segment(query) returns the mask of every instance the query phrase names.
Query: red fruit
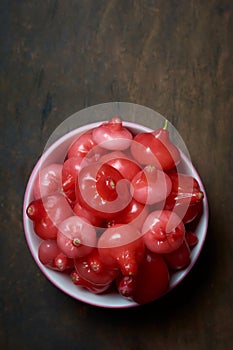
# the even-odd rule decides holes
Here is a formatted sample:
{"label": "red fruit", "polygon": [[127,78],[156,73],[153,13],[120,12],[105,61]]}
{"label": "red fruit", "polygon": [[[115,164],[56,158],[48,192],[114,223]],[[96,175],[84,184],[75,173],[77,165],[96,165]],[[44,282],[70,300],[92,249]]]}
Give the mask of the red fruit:
{"label": "red fruit", "polygon": [[98,240],[98,247],[100,258],[107,266],[113,267],[120,268],[122,274],[127,275],[136,275],[139,265],[143,257],[144,253],[144,245],[142,237],[140,232],[134,226],[129,224],[123,225],[116,225],[109,228],[105,230]]}
{"label": "red fruit", "polygon": [[175,211],[180,217],[184,223],[191,222],[197,216],[200,211],[202,207],[203,198],[204,196],[196,179],[190,176],[184,174],[178,173],[170,173],[169,176],[171,180],[172,184],[172,188],[170,193],[166,200],[165,205],[165,209]]}
{"label": "red fruit", "polygon": [[177,147],[170,141],[168,129],[166,131],[167,123],[166,123],[165,127],[152,132],[146,133],[141,133],[136,135],[131,145],[131,152],[134,158],[138,163],[148,165],[153,165],[158,169],[166,171],[171,169],[179,163],[181,158],[180,153]]}
{"label": "red fruit", "polygon": [[186,231],[185,238],[187,243],[190,248],[194,247],[198,242],[198,238],[196,234],[194,232],[190,231]]}
{"label": "red fruit", "polygon": [[142,171],[138,172],[132,180],[131,185],[131,193],[134,198],[139,202],[145,204],[151,205],[165,200],[169,194],[171,190],[171,181],[168,175],[162,171],[158,170],[153,166],[150,165],[145,167]]}
{"label": "red fruit", "polygon": [[55,257],[54,262],[55,265],[57,270],[62,271],[72,268],[74,266],[74,262],[73,259],[68,258],[66,255],[61,252]]}
{"label": "red fruit", "polygon": [[111,284],[114,279],[119,275],[119,269],[110,267],[104,264],[99,255],[98,249],[94,249],[89,255],[83,258],[75,259],[74,263],[77,271],[80,276],[87,281],[91,283],[98,284],[106,285],[107,284]]}
{"label": "red fruit", "polygon": [[112,167],[107,164],[102,164],[104,165],[100,165],[96,175],[96,189],[98,193],[104,201],[105,200],[111,202],[116,200],[118,196],[117,189],[117,184],[121,179],[122,181],[122,177],[119,172]]}
{"label": "red fruit", "polygon": [[71,201],[75,201],[76,197],[75,194],[75,190],[76,180],[79,172],[81,168],[81,164],[83,160],[83,158],[79,157],[71,157],[73,158],[68,158],[64,163],[62,169],[62,186],[63,190],[66,195]]}
{"label": "red fruit", "polygon": [[155,254],[151,252],[147,251],[139,267],[138,272],[135,278],[134,286],[132,295],[132,299],[139,304],[143,304],[151,302],[162,296],[169,288],[169,284],[170,278],[168,268],[162,256]]}
{"label": "red fruit", "polygon": [[96,216],[92,213],[88,211],[88,210],[84,208],[77,202],[76,202],[74,206],[73,211],[75,214],[76,215],[80,217],[86,218],[96,229],[105,227],[105,222],[103,218],[100,218]]}
{"label": "red fruit", "polygon": [[130,145],[133,137],[130,131],[122,125],[122,120],[118,117],[113,117],[111,120],[102,124],[93,130],[93,140],[102,147],[109,150],[123,150],[127,149]]}
{"label": "red fruit", "polygon": [[185,236],[185,228],[183,223],[176,213],[166,210],[161,211],[157,210],[150,213],[146,219],[142,228],[142,232],[145,244],[148,249],[152,252],[162,254],[169,253],[179,248],[183,241]]}
{"label": "red fruit", "polygon": [[43,200],[41,199],[37,199],[39,200],[33,200],[28,206],[26,210],[27,216],[33,221],[37,221],[41,220],[42,217],[46,215],[46,212],[43,204]]}
{"label": "red fruit", "polygon": [[194,219],[198,218],[202,211],[203,207],[203,198],[198,204],[198,202],[195,204],[189,206],[184,216],[182,221],[186,224],[194,221]]}
{"label": "red fruit", "polygon": [[120,224],[131,224],[137,228],[137,229],[141,230],[145,220],[149,213],[149,210],[147,206],[138,202],[134,199],[133,198],[129,204],[120,215],[108,221],[108,227],[115,226],[113,225]]}
{"label": "red fruit", "polygon": [[49,195],[53,194],[62,190],[62,183],[61,179],[62,173],[62,164],[58,164],[54,163],[49,165],[43,169],[40,169],[40,170],[35,180],[33,189],[33,193],[34,199],[38,199],[43,197]]}
{"label": "red fruit", "polygon": [[96,232],[93,226],[84,218],[76,216],[72,216],[61,222],[58,228],[57,237],[57,244],[60,249],[67,257],[75,259],[76,258],[85,256],[91,252],[96,245],[97,241]]}
{"label": "red fruit", "polygon": [[135,276],[119,276],[121,277],[117,279],[117,288],[118,292],[122,297],[130,299],[132,298],[134,290],[136,286],[136,280]]}
{"label": "red fruit", "polygon": [[60,249],[59,249],[55,240],[51,240],[49,239],[47,240],[43,240],[40,244],[38,250],[38,257],[41,263],[46,266],[50,268],[55,269],[55,267],[54,260],[59,253],[60,253]]}
{"label": "red fruit", "polygon": [[174,251],[170,252],[172,253],[165,254],[163,255],[166,262],[170,269],[175,270],[179,270],[185,268],[189,265],[191,261],[190,254],[190,249],[186,241],[187,240],[184,240],[180,247]]}
{"label": "red fruit", "polygon": [[80,170],[76,187],[76,196],[81,206],[89,211],[96,216],[104,218],[111,218],[120,214],[130,202],[131,196],[129,192],[128,183],[116,169],[107,164],[95,163],[95,164],[86,166]]}
{"label": "red fruit", "polygon": [[38,250],[38,257],[41,263],[47,267],[54,270],[63,271],[72,267],[74,264],[72,259],[68,259],[60,250],[55,240],[43,240],[40,244]]}
{"label": "red fruit", "polygon": [[34,231],[38,237],[39,236],[42,239],[46,240],[47,239],[51,239],[55,240],[57,238],[57,234],[58,228],[57,230],[57,225],[53,223],[53,222],[46,214],[41,220],[37,221],[36,220],[33,224]]}
{"label": "red fruit", "polygon": [[46,196],[46,197],[35,200],[30,203],[27,209],[27,213],[30,219],[34,221],[34,231],[40,238],[45,239],[56,239],[57,235],[57,231],[58,225],[72,214],[72,211],[65,197],[60,193],[55,193],[52,195]]}
{"label": "red fruit", "polygon": [[93,130],[90,130],[78,136],[77,137],[69,147],[67,157],[69,158],[76,157],[80,158],[85,158],[91,151],[94,152],[94,149],[95,151],[97,145],[95,141],[93,140],[92,133]]}
{"label": "red fruit", "polygon": [[131,181],[136,174],[141,170],[141,167],[134,161],[126,156],[123,152],[119,151],[113,151],[101,157],[100,162],[109,164],[110,165],[119,171],[123,177],[129,181]]}
{"label": "red fruit", "polygon": [[92,283],[89,282],[82,278],[76,270],[73,270],[70,275],[71,277],[72,282],[76,285],[82,287],[95,294],[100,294],[106,291],[110,288],[111,284],[109,285],[99,285]]}

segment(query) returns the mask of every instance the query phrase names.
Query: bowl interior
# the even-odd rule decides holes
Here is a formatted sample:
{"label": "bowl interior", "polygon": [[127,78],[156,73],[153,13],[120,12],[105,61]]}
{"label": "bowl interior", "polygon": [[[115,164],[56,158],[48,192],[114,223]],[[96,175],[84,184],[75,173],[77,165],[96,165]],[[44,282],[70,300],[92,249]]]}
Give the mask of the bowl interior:
{"label": "bowl interior", "polygon": [[[25,235],[30,250],[37,264],[45,276],[57,287],[65,293],[74,298],[80,301],[97,306],[109,308],[119,308],[134,307],[138,305],[138,304],[122,297],[118,294],[114,292],[110,292],[100,295],[96,295],[82,288],[77,286],[72,283],[69,276],[64,273],[54,271],[44,266],[38,259],[38,246],[41,241],[39,237],[34,233],[32,221],[26,216],[26,208],[33,199],[33,186],[37,175],[40,169],[52,163],[62,163],[64,160],[68,149],[73,140],[80,134],[98,125],[103,122],[98,122],[83,126],[70,132],[63,136],[50,146],[43,154],[37,163],[32,172],[28,182],[25,194],[23,211]],[[185,269],[172,274],[170,284],[170,290],[180,283],[184,277],[188,274],[192,267],[195,263],[200,253],[206,237],[208,222],[208,205],[204,187],[199,175],[188,158],[182,153],[183,167],[183,171],[197,179],[204,194],[204,200],[203,213],[197,226],[196,230],[199,240],[198,244],[192,249],[191,256],[191,264]],[[150,128],[129,122],[124,122],[124,125],[130,129],[135,134],[141,132],[148,132],[152,131]]]}

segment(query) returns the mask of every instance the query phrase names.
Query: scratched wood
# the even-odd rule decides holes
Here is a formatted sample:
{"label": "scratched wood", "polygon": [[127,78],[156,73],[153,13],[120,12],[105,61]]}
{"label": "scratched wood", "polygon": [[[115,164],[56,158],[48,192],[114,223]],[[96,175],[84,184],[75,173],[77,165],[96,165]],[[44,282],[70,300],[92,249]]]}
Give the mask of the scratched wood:
{"label": "scratched wood", "polygon": [[[232,331],[232,306],[233,284],[232,261],[233,250],[232,219],[232,105],[232,0],[189,1],[181,0],[108,0],[82,0],[10,1],[2,0],[0,6],[0,143],[1,165],[0,178],[1,232],[0,259],[1,263],[0,284],[0,348],[5,349],[21,348],[30,349],[110,349],[144,350],[155,349],[229,349],[233,342]],[[88,106],[111,101],[132,102],[152,108],[168,118],[180,132],[206,188],[210,207],[210,220],[207,240],[200,258],[188,277],[179,287],[160,301],[147,306],[129,310],[104,310],[83,304],[68,297],[51,285],[35,265],[24,238],[22,219],[22,203],[26,184],[31,171],[42,151],[49,136],[58,125],[70,115]]]}

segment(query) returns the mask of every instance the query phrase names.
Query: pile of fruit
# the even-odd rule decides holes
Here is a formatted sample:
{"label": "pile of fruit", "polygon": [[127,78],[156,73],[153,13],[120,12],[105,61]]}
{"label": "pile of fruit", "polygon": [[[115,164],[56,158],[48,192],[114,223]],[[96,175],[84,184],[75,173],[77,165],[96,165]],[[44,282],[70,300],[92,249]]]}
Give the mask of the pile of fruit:
{"label": "pile of fruit", "polygon": [[141,132],[135,135],[126,127],[120,118],[114,117],[110,121],[101,123],[88,131],[77,136],[69,147],[65,158],[60,164],[54,163],[40,169],[33,187],[33,199],[27,208],[27,215],[33,222],[34,232],[41,240],[38,250],[38,256],[41,263],[49,268],[70,275],[71,282],[94,293],[107,293],[115,289],[123,297],[130,299],[140,304],[151,302],[164,294],[169,288],[170,278],[173,272],[187,267],[190,263],[190,251],[198,242],[198,236],[188,227],[201,214],[203,203],[203,193],[197,180],[191,176],[180,172],[182,159],[179,149],[171,142],[166,121],[164,126],[152,132]]}

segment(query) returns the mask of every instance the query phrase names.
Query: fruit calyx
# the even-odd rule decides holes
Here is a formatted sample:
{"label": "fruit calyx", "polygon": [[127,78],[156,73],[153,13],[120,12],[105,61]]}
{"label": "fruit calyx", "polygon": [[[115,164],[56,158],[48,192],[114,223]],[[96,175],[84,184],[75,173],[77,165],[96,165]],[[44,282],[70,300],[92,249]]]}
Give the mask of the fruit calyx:
{"label": "fruit calyx", "polygon": [[121,130],[122,126],[122,119],[119,117],[116,116],[112,118],[108,123],[109,127],[111,124],[111,128],[114,128],[114,130]]}
{"label": "fruit calyx", "polygon": [[73,245],[77,247],[81,246],[81,240],[78,238],[74,238],[72,242]]}

